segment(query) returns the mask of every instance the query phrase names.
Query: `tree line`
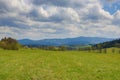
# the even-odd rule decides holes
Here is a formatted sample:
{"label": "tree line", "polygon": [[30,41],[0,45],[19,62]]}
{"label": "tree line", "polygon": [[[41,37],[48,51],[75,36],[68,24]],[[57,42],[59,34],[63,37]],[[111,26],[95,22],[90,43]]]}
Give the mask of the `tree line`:
{"label": "tree line", "polygon": [[92,46],[93,47],[97,49],[100,48],[106,48],[115,47],[120,48],[120,39],[116,39],[116,40],[106,42],[97,44]]}

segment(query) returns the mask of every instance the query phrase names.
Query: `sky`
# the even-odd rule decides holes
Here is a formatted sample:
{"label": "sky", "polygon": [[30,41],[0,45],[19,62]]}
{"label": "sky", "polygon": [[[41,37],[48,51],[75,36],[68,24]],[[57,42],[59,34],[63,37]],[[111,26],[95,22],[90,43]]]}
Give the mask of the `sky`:
{"label": "sky", "polygon": [[59,38],[69,38],[82,36],[91,37],[99,37],[116,38],[120,38],[120,0],[0,0],[0,38],[7,37],[11,37],[17,39],[31,39],[36,40],[40,39]]}

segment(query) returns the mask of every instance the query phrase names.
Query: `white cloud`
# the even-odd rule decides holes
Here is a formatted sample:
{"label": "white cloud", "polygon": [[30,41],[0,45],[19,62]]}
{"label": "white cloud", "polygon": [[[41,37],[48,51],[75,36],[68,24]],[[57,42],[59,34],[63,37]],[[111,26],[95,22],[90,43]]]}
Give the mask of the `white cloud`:
{"label": "white cloud", "polygon": [[115,20],[116,19],[120,19],[120,10],[118,10],[114,15]]}
{"label": "white cloud", "polygon": [[113,23],[114,24],[117,26],[119,26],[120,24],[120,10],[117,11],[117,12],[113,14],[114,18]]}
{"label": "white cloud", "polygon": [[70,1],[64,0],[19,0],[0,0],[0,33],[2,33],[1,36],[12,36],[19,39],[20,38],[30,38],[34,39],[51,38],[63,38],[67,37],[86,36],[90,36],[109,37],[120,37],[119,34],[120,34],[119,30],[120,30],[119,24],[120,26],[119,20],[120,22],[120,12],[119,10],[115,13],[112,15],[107,11],[106,12],[103,8],[103,3],[101,3],[101,0],[100,1],[96,0],[68,0]]}
{"label": "white cloud", "polygon": [[32,8],[33,7],[31,3],[30,4],[29,0],[11,0],[13,1],[9,0],[1,0],[0,3],[4,5],[6,5],[4,6],[10,10],[8,11],[15,12],[19,12],[24,13],[29,12]]}

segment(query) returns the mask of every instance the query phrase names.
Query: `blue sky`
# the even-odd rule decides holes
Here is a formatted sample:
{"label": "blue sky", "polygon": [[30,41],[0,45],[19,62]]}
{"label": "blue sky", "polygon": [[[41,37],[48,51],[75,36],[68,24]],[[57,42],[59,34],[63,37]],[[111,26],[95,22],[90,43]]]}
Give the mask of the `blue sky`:
{"label": "blue sky", "polygon": [[120,0],[105,0],[107,1],[104,0],[104,2],[103,9],[107,11],[111,14],[113,14],[118,10],[120,10]]}
{"label": "blue sky", "polygon": [[25,39],[23,38],[36,39],[61,38],[76,37],[80,36],[99,37],[105,37],[116,38],[120,38],[120,0],[0,0],[0,38],[7,37],[12,37],[18,39]]}

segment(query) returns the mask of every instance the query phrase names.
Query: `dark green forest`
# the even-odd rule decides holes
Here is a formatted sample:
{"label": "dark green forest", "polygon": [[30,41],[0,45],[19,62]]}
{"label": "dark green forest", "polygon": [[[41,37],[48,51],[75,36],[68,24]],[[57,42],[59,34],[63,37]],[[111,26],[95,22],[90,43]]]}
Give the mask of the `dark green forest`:
{"label": "dark green forest", "polygon": [[120,39],[116,39],[116,40],[106,42],[97,44],[92,46],[95,48],[106,48],[115,47],[120,48]]}

